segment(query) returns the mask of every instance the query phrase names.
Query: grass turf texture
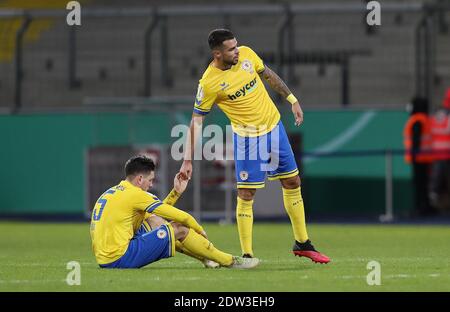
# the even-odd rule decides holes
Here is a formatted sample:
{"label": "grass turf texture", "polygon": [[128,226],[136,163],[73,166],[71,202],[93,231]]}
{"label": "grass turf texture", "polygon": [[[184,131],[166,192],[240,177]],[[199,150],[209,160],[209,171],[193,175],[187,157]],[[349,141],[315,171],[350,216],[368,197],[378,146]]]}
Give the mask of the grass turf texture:
{"label": "grass turf texture", "polygon": [[[100,270],[96,264],[91,249],[88,224],[16,223],[1,222],[0,227],[0,291],[212,291],[443,291],[450,291],[450,250],[449,246],[450,228],[442,226],[342,225],[309,225],[309,234],[316,247],[332,258],[332,262],[326,265],[314,264],[309,259],[294,257],[291,251],[293,241],[290,224],[266,224],[256,223],[254,229],[254,248],[256,255],[262,259],[260,266],[252,270],[204,269],[198,261],[177,253],[174,258],[165,259],[141,269],[125,270]],[[222,250],[236,254],[240,252],[237,230],[234,225],[222,226],[215,224],[206,224],[205,228],[214,244]],[[65,281],[67,274],[66,264],[73,260],[81,263],[81,286],[68,286]],[[366,267],[370,260],[377,260],[381,265],[381,286],[368,286],[365,279],[369,271]]]}

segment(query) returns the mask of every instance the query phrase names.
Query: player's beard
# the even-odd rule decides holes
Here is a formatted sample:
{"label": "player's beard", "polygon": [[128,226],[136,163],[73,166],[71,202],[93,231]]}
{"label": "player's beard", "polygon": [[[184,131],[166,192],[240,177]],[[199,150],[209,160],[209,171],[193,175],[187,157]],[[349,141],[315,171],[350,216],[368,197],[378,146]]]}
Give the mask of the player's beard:
{"label": "player's beard", "polygon": [[228,66],[232,66],[237,64],[238,62],[238,58],[236,58],[236,61],[233,57],[232,59],[228,61],[229,60],[224,60],[224,64]]}

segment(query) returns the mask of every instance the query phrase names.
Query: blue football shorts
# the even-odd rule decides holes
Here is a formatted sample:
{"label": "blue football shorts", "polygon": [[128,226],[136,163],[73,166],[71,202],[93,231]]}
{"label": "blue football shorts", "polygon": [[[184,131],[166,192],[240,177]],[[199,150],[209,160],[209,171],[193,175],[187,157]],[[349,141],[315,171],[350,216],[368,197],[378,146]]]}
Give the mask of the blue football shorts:
{"label": "blue football shorts", "polygon": [[140,268],[158,260],[174,256],[175,252],[175,241],[173,229],[170,224],[165,224],[151,231],[149,225],[144,221],[135,236],[131,239],[125,254],[117,260],[108,264],[100,265],[101,268]]}
{"label": "blue football shorts", "polygon": [[269,133],[256,137],[242,137],[234,132],[233,139],[234,149],[235,171],[238,188],[263,188],[265,185],[265,179],[267,174],[268,179],[272,180],[288,178],[298,175],[298,170],[295,159],[287,134],[281,121]]}

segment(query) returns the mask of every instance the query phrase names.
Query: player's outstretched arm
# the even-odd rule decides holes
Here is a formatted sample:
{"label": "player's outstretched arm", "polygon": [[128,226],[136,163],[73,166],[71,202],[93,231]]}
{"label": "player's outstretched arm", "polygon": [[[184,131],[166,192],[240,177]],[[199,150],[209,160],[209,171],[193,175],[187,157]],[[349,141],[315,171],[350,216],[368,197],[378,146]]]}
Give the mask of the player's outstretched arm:
{"label": "player's outstretched arm", "polygon": [[182,165],[179,171],[183,178],[190,179],[192,175],[192,161],[194,153],[194,149],[197,143],[198,137],[201,133],[202,126],[203,124],[204,116],[198,115],[194,113],[191,120],[190,127],[185,145],[186,149],[185,148],[184,160]]}
{"label": "player's outstretched arm", "polygon": [[299,126],[303,121],[303,112],[298,101],[295,97],[291,92],[283,80],[273,71],[267,66],[265,66],[265,70],[259,73],[260,77],[265,79],[273,90],[280,94],[282,97],[287,99],[292,105],[292,111],[294,115],[295,121],[295,125]]}

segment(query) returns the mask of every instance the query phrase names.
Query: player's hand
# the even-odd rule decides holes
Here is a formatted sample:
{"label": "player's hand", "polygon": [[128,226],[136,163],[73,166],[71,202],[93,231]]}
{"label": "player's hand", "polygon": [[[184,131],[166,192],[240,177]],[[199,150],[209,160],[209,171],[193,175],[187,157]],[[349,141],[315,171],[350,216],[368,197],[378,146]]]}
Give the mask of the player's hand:
{"label": "player's hand", "polygon": [[183,179],[187,179],[188,180],[191,178],[192,174],[192,161],[190,160],[184,160],[179,172],[181,175]]}
{"label": "player's hand", "polygon": [[177,173],[174,179],[174,188],[178,194],[182,194],[185,190],[189,181],[189,179],[183,177],[181,173]]}
{"label": "player's hand", "polygon": [[294,115],[295,120],[295,124],[296,126],[300,126],[303,122],[303,112],[298,101],[292,105],[292,111]]}

